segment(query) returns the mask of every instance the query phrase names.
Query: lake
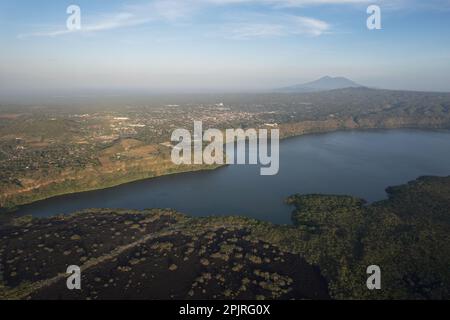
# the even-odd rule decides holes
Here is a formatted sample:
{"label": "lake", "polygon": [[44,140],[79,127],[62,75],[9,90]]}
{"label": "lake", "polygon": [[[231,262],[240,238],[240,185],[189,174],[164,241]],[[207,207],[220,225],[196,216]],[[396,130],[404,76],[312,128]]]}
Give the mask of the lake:
{"label": "lake", "polygon": [[274,176],[260,176],[260,166],[239,165],[229,166],[212,171],[181,174],[139,181],[107,189],[55,197],[21,207],[16,214],[23,215],[29,214],[40,217],[72,212],[90,208],[129,208],[134,209],[157,208],[172,208],[192,216],[237,215],[245,216],[280,224],[289,224],[292,208],[284,203],[285,198],[295,193],[306,194],[318,193],[323,194],[347,194],[363,198],[371,202],[387,198],[384,190],[389,186],[403,184],[420,176],[427,175],[450,176],[450,131],[444,130],[434,131],[412,130],[381,130],[379,131],[351,131],[301,136],[282,141],[280,145],[280,172]]}

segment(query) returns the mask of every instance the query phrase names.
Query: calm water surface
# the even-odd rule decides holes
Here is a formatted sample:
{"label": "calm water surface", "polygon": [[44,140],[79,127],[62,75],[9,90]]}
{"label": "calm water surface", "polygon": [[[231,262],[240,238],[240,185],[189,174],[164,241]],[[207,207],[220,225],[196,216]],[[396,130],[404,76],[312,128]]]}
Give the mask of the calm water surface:
{"label": "calm water surface", "polygon": [[450,175],[450,131],[392,130],[384,131],[355,131],[303,136],[282,141],[280,147],[280,170],[277,176],[259,176],[259,166],[229,166],[211,172],[189,173],[140,181],[108,189],[56,197],[21,207],[17,215],[31,214],[39,217],[72,212],[89,208],[130,208],[134,209],[157,208],[172,208],[193,216],[226,215],[241,215],[282,224],[289,224],[292,207],[284,205],[284,198],[295,193],[347,194],[363,198],[369,201],[376,201],[386,198],[385,187],[402,184],[423,175]]}

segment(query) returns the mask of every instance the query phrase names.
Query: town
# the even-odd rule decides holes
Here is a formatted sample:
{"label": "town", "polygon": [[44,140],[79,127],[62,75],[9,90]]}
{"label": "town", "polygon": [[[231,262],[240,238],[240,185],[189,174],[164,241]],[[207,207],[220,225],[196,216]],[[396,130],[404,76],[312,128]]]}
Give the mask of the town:
{"label": "town", "polygon": [[[180,142],[173,149],[171,154],[172,162],[178,165],[183,164],[192,164],[192,153],[194,164],[205,164],[209,165],[216,164],[220,165],[224,164],[224,146],[226,146],[225,162],[229,165],[236,164],[247,164],[247,150],[248,150],[248,164],[254,165],[259,164],[269,167],[260,169],[260,175],[274,175],[278,173],[279,169],[279,129],[270,129],[271,133],[270,140],[268,140],[268,129],[262,129],[258,131],[254,129],[225,129],[225,139],[223,132],[218,129],[209,129],[203,132],[203,124],[199,121],[194,121],[194,127],[193,136],[187,129],[177,129],[173,132],[171,142]],[[210,144],[203,148],[203,142],[209,142]],[[246,143],[248,139],[250,147],[246,149]],[[270,154],[268,146],[270,141]]]}

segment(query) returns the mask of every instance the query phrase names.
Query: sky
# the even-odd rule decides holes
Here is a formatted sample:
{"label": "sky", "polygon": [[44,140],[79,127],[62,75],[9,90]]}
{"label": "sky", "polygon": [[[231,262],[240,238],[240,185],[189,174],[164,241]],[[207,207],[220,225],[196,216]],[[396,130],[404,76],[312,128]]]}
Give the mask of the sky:
{"label": "sky", "polygon": [[[364,85],[381,88],[435,91],[450,91],[450,0],[186,0],[58,0],[0,0],[0,95],[79,90],[132,90],[147,92],[226,92],[261,91],[310,81],[326,75],[347,77]],[[366,25],[368,6],[374,4],[381,8],[382,30],[369,30]],[[81,10],[81,29],[73,31],[67,29],[67,7],[77,5]]]}

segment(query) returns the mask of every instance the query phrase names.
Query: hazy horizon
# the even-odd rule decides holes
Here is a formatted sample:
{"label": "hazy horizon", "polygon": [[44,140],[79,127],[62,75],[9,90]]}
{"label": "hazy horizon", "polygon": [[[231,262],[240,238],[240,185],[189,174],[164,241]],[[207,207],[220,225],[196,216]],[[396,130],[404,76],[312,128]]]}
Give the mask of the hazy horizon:
{"label": "hazy horizon", "polygon": [[[261,92],[312,81],[324,76],[342,76],[369,87],[399,90],[450,92],[450,42],[444,36],[450,29],[450,0],[433,0],[426,3],[416,0],[228,0],[181,0],[79,1],[17,1],[5,0],[0,5],[0,95],[4,100],[47,95],[84,94],[107,92],[156,94],[187,93]],[[70,32],[66,29],[67,7],[76,3],[81,9],[82,30]],[[378,4],[382,11],[382,30],[368,30],[366,26],[367,8],[371,4]]]}

